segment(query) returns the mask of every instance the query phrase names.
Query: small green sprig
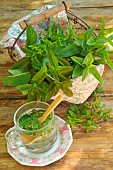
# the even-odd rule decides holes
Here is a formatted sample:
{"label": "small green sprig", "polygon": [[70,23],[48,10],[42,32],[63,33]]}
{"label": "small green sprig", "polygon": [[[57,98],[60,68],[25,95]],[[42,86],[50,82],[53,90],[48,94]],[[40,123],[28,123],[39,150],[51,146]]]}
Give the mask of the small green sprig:
{"label": "small green sprig", "polygon": [[19,119],[19,126],[24,129],[27,130],[37,130],[42,128],[47,125],[50,120],[52,119],[52,115],[51,113],[41,125],[39,122],[38,122],[40,118],[41,118],[45,111],[46,110],[39,109],[41,110],[36,111],[38,110],[33,109],[29,114],[27,113],[23,114]]}
{"label": "small green sprig", "polygon": [[65,115],[67,119],[66,122],[72,126],[73,127],[81,127],[85,129],[87,133],[95,129],[96,128],[98,128],[98,123],[109,119],[113,118],[113,116],[110,114],[112,110],[112,108],[108,109],[106,109],[106,105],[100,103],[100,100],[103,94],[101,93],[103,89],[103,86],[101,86],[95,90],[92,95],[93,97],[93,102],[86,102],[82,105],[79,105],[71,104],[70,108],[67,111]]}

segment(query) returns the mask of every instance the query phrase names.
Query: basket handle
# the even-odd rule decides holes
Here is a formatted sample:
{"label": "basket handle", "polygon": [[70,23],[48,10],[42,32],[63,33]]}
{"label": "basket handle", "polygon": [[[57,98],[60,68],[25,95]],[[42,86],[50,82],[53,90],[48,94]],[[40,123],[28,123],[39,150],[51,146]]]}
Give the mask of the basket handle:
{"label": "basket handle", "polygon": [[32,17],[26,20],[22,21],[19,23],[20,27],[24,30],[29,24],[31,25],[41,22],[43,20],[45,20],[51,16],[52,16],[64,10],[68,11],[66,10],[71,7],[71,2],[64,3],[66,2],[64,1],[62,1],[62,3],[57,5],[57,6],[54,7],[45,11],[40,13],[40,14],[32,16]]}
{"label": "basket handle", "polygon": [[64,10],[67,12],[69,10],[67,9],[71,7],[71,2],[64,3],[66,2],[64,1],[63,0],[61,4],[59,4],[53,8],[50,9],[40,13],[40,14],[32,16],[32,17],[27,20],[24,20],[19,23],[19,24],[22,29],[22,31],[15,40],[15,41],[12,47],[8,47],[8,52],[11,59],[15,62],[17,62],[16,56],[14,52],[15,46],[15,45],[20,37],[26,29],[29,24],[32,24],[30,25],[34,24],[39,23],[39,22],[48,18],[51,16],[52,16]]}

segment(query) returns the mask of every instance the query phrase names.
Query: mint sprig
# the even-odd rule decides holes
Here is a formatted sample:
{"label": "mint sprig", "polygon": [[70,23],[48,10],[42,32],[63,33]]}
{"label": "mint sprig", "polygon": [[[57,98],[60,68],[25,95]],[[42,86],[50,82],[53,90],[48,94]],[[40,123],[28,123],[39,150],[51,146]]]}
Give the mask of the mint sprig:
{"label": "mint sprig", "polygon": [[30,113],[24,113],[19,119],[19,126],[24,129],[27,130],[37,130],[42,128],[47,125],[50,120],[52,119],[52,115],[50,114],[42,124],[39,123],[39,120],[43,115],[45,111],[46,110],[39,109],[41,110],[36,111],[38,110],[33,109]]}
{"label": "mint sprig", "polygon": [[91,102],[85,102],[84,104],[80,105],[71,104],[70,108],[67,111],[65,115],[65,116],[67,120],[65,121],[73,127],[78,127],[82,128],[86,130],[86,132],[89,132],[93,130],[98,127],[99,122],[105,121],[110,119],[113,118],[113,116],[110,114],[112,110],[112,108],[108,109],[106,109],[106,105],[105,104],[101,104],[100,101],[101,100],[103,87],[101,85],[100,87],[96,89],[93,93],[93,101]]}
{"label": "mint sprig", "polygon": [[[69,22],[66,30],[59,26],[53,22],[47,31],[43,32],[39,37],[33,27],[29,25],[26,32],[26,46],[21,48],[26,55],[13,66],[12,70],[9,70],[10,76],[5,76],[1,82],[10,86],[14,86],[25,95],[27,95],[27,101],[37,100],[41,100],[46,102],[50,100],[54,96],[58,93],[59,90],[62,90],[65,95],[70,97],[74,95],[71,89],[72,85],[71,79],[75,78],[82,75],[82,80],[83,82],[89,73],[93,75],[100,83],[103,83],[103,80],[101,76],[96,67],[101,64],[107,64],[113,71],[113,63],[110,57],[113,53],[113,51],[110,50],[109,45],[113,46],[113,33],[112,35],[113,29],[105,30],[105,22],[103,17],[102,19],[102,23],[101,27],[100,32],[97,36],[94,36],[94,29],[89,29],[79,35]],[[105,35],[110,34],[110,37]]]}

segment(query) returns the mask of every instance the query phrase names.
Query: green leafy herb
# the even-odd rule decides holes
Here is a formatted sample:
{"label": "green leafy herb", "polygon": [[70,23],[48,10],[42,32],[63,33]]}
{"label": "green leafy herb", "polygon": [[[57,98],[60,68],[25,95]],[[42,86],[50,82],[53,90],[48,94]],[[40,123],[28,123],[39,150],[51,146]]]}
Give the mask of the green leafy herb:
{"label": "green leafy herb", "polygon": [[41,110],[41,109],[37,111],[38,110],[33,109],[30,113],[24,113],[19,119],[19,126],[24,129],[27,130],[36,130],[40,129],[48,124],[48,123],[52,118],[52,114],[50,114],[42,124],[38,123],[38,121],[43,115],[45,111],[46,110]]}
{"label": "green leafy herb", "polygon": [[[95,30],[91,28],[87,30],[83,33],[78,34],[71,24],[68,24],[66,29],[57,25],[54,21],[50,26],[47,31],[44,32],[38,37],[36,32],[33,27],[29,25],[26,31],[26,35],[27,37],[26,42],[26,46],[21,48],[26,55],[25,57],[24,57],[16,63],[14,65],[12,69],[8,71],[12,76],[7,76],[3,78],[2,82],[7,85],[14,86],[25,95],[26,93],[28,101],[37,100],[49,101],[52,96],[56,94],[61,89],[66,96],[72,96],[73,94],[71,89],[72,85],[71,79],[78,76],[82,76],[82,80],[83,82],[89,73],[93,75],[100,83],[103,83],[103,80],[100,74],[97,70],[96,66],[103,64],[107,64],[113,71],[113,63],[110,57],[113,53],[110,49],[109,44],[113,47],[113,36],[112,29],[105,30],[105,22],[103,17],[102,22],[101,29],[98,35],[96,37],[94,33]],[[105,36],[109,33],[109,36]]]}
{"label": "green leafy herb", "polygon": [[37,34],[31,25],[30,26],[29,24],[26,32],[27,36],[26,43],[26,47],[30,47],[29,46],[37,43]]}
{"label": "green leafy herb", "polygon": [[28,72],[24,73],[11,76],[7,76],[3,78],[3,83],[11,86],[16,86],[25,84],[29,82],[30,80],[30,73]]}
{"label": "green leafy herb", "polygon": [[112,110],[110,107],[110,109],[106,109],[106,105],[105,104],[101,104],[100,101],[102,94],[103,86],[98,87],[93,93],[93,102],[85,102],[84,104],[80,105],[78,105],[72,104],[68,110],[67,111],[65,115],[67,119],[66,122],[73,126],[74,127],[81,127],[87,131],[88,133],[96,128],[98,128],[98,123],[109,119],[113,118],[113,116],[110,114]]}

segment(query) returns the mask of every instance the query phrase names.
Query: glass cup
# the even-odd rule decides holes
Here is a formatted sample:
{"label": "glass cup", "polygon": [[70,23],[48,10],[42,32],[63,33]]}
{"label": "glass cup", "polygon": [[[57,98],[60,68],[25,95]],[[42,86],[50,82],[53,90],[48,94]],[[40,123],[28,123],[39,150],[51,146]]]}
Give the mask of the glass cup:
{"label": "glass cup", "polygon": [[23,105],[15,112],[14,117],[14,122],[15,126],[7,131],[6,136],[7,141],[8,139],[8,135],[11,135],[12,131],[16,130],[18,132],[20,140],[18,145],[16,146],[10,141],[7,142],[11,145],[9,146],[13,146],[13,148],[23,146],[29,151],[33,153],[42,153],[47,151],[52,148],[57,138],[57,128],[55,122],[55,118],[54,111],[51,112],[52,115],[50,120],[48,121],[46,125],[41,128],[37,130],[26,130],[20,127],[19,122],[19,118],[24,114],[29,114],[30,111],[34,109],[36,110],[43,109],[41,110],[46,110],[49,105],[48,104],[43,102],[33,101],[34,102],[29,102]]}

